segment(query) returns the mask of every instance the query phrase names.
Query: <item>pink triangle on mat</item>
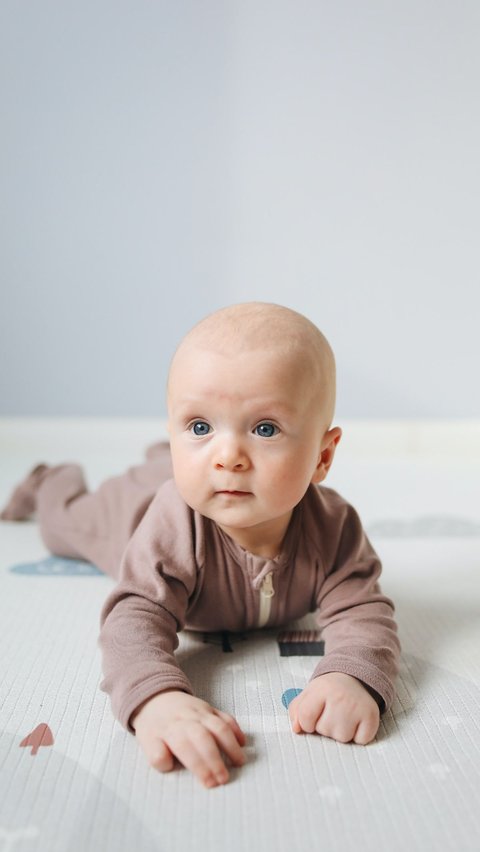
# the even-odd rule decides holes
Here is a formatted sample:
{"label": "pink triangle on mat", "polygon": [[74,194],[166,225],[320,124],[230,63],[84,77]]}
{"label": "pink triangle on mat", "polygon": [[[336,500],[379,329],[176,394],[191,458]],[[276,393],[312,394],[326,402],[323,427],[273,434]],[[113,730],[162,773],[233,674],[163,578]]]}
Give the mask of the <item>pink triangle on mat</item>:
{"label": "pink triangle on mat", "polygon": [[26,747],[31,746],[32,748],[31,755],[36,755],[40,746],[50,746],[54,744],[54,739],[51,730],[47,724],[43,723],[37,726],[33,731],[24,738],[20,744],[20,747]]}

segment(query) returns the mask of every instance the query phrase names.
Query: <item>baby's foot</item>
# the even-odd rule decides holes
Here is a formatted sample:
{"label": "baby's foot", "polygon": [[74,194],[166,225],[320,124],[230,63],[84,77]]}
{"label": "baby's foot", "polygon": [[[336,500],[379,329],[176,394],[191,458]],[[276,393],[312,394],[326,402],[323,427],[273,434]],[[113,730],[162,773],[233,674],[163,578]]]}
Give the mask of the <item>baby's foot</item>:
{"label": "baby's foot", "polygon": [[0,515],[0,520],[11,521],[15,521],[26,520],[32,515],[36,508],[36,494],[39,487],[50,467],[45,464],[38,464],[14,490],[11,495],[9,500]]}

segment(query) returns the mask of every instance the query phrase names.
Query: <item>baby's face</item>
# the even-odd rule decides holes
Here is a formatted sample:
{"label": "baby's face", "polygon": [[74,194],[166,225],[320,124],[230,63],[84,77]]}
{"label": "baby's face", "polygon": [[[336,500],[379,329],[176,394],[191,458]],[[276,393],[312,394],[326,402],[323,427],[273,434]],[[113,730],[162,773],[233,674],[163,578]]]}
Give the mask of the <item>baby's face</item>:
{"label": "baby's face", "polygon": [[178,489],[189,506],[209,518],[246,549],[273,556],[286,531],[293,509],[301,499],[312,480],[319,481],[326,475],[317,469],[324,439],[317,397],[312,391],[303,364],[290,360],[278,350],[259,350],[236,353],[232,356],[192,346],[185,349],[174,359],[169,386],[169,426],[174,473]]}

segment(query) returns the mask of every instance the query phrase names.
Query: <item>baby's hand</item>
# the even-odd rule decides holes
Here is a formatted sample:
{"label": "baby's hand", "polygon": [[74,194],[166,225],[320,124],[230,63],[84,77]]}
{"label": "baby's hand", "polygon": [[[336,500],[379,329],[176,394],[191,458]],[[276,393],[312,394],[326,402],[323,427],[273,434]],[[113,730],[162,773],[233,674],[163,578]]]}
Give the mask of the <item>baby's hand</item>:
{"label": "baby's hand", "polygon": [[228,757],[233,765],[240,766],[245,763],[245,756],[241,746],[245,745],[246,738],[235,719],[231,716],[210,706],[207,702],[181,691],[171,690],[151,697],[137,710],[131,722],[137,737],[150,765],[163,773],[173,769],[176,757],[185,767],[193,772],[206,787],[213,787],[227,782],[229,777],[228,771],[222,759],[221,752]]}
{"label": "baby's hand", "polygon": [[289,705],[289,713],[293,732],[318,733],[344,743],[352,742],[365,745],[373,740],[379,727],[380,715],[377,703],[360,681],[347,674],[332,672],[317,677],[309,682],[307,686]]}

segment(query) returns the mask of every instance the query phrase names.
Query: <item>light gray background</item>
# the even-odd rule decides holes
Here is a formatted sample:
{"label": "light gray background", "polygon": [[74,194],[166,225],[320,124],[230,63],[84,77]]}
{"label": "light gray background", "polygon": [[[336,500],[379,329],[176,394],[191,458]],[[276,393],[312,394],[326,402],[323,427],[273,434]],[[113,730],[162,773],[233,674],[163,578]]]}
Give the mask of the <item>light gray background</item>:
{"label": "light gray background", "polygon": [[173,348],[183,333],[206,312],[232,302],[256,299],[281,302],[309,315],[327,334],[337,354],[339,389],[337,415],[341,417],[478,417],[479,295],[480,5],[477,0],[362,2],[355,0],[169,0],[91,0],[0,1],[1,154],[0,167],[1,382],[0,415],[163,415],[166,370]]}

